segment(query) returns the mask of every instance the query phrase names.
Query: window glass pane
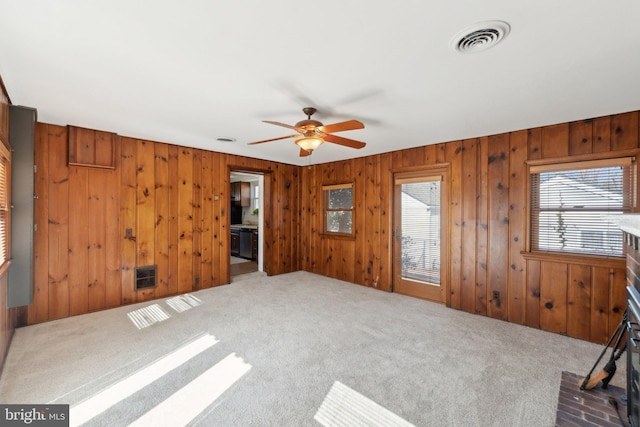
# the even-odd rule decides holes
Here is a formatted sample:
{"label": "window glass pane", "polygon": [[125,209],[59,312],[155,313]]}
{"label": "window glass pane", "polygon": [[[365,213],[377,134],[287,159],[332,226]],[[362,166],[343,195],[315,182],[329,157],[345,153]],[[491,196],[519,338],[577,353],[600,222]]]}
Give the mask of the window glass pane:
{"label": "window glass pane", "polygon": [[604,216],[616,215],[630,212],[633,201],[635,167],[627,166],[606,167],[543,172],[531,175],[531,241],[533,250],[538,250],[609,256],[623,256],[622,234],[618,227],[605,220]]}
{"label": "window glass pane", "polygon": [[352,234],[352,211],[338,211],[327,211],[327,218],[326,231],[329,232]]}
{"label": "window glass pane", "polygon": [[328,194],[328,209],[352,209],[352,188],[341,188],[339,189],[335,189],[327,190]]}
{"label": "window glass pane", "polygon": [[441,222],[440,213],[440,181],[410,183],[401,185],[402,205],[401,232],[401,273],[404,277],[436,284],[440,284],[440,226]]}

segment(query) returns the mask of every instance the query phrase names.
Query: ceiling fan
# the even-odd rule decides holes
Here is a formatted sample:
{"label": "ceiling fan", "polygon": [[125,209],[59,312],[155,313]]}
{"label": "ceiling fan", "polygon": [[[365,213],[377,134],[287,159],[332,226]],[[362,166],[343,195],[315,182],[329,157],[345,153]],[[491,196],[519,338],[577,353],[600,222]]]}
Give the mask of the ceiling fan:
{"label": "ceiling fan", "polygon": [[298,133],[281,137],[263,140],[249,143],[249,145],[259,144],[267,142],[290,138],[295,138],[295,142],[300,148],[300,157],[308,156],[324,142],[329,142],[348,147],[358,149],[363,148],[366,144],[362,142],[334,135],[332,133],[365,128],[364,124],[357,120],[350,120],[338,123],[328,125],[324,125],[320,122],[310,118],[317,110],[312,107],[306,107],[302,109],[307,119],[300,121],[293,126],[278,122],[265,120],[263,122],[295,130]]}

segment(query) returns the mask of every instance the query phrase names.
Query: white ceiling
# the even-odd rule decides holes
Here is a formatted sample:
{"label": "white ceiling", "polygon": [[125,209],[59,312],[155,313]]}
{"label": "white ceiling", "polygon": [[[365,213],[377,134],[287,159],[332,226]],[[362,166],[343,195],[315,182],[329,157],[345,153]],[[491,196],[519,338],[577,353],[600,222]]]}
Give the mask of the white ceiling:
{"label": "white ceiling", "polygon": [[[68,0],[0,0],[0,72],[13,103],[37,108],[40,121],[112,131],[122,135],[301,165],[315,164],[441,142],[588,118],[640,109],[640,2],[636,0],[542,0],[515,2],[507,0],[414,1],[328,0],[313,3],[299,0],[181,1]],[[354,118],[362,121],[367,128],[339,134],[368,144],[361,151],[326,143],[308,158],[301,158],[292,138],[248,147],[247,142],[291,134],[291,130],[260,122],[270,120],[293,124],[305,118],[301,109],[307,105],[319,109],[314,118],[328,124]],[[450,48],[451,39],[464,28],[484,20],[503,20],[511,25],[511,34],[495,47],[482,53],[460,54]],[[215,141],[217,137],[234,137],[232,144]]]}

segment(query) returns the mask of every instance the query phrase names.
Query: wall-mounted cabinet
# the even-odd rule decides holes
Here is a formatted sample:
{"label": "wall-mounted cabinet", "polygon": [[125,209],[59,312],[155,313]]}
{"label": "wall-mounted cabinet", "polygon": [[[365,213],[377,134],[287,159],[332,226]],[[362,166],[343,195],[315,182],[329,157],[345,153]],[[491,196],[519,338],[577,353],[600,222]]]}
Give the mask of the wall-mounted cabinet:
{"label": "wall-mounted cabinet", "polygon": [[250,206],[251,202],[251,187],[250,182],[232,182],[231,185],[231,189],[230,193],[231,195],[231,202],[236,205],[246,207]]}
{"label": "wall-mounted cabinet", "polygon": [[70,166],[80,166],[111,169],[115,169],[115,146],[116,134],[114,133],[83,128],[72,126],[68,126],[68,147],[69,159],[68,161]]}

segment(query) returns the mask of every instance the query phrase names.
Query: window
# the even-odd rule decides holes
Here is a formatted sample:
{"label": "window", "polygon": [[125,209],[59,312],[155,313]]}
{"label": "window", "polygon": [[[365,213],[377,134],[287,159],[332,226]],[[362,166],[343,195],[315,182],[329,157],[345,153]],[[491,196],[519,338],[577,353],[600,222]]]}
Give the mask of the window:
{"label": "window", "polygon": [[0,267],[9,259],[9,237],[10,201],[10,154],[3,144],[0,141]]}
{"label": "window", "polygon": [[352,221],[353,223],[353,184],[344,184],[323,186],[324,200],[324,229],[325,233],[349,235],[353,235]]}
{"label": "window", "polygon": [[634,158],[623,158],[534,166],[530,166],[530,238],[532,251],[544,251],[586,255],[623,256],[622,231],[602,217],[630,213],[636,205],[636,170]]}
{"label": "window", "polygon": [[253,205],[253,209],[255,210],[259,208],[259,207],[260,188],[257,184],[254,188]]}
{"label": "window", "polygon": [[417,280],[436,285],[440,285],[441,252],[441,176],[396,179],[396,185],[400,186],[401,222],[400,226],[401,236],[401,271],[402,277],[412,280]]}

